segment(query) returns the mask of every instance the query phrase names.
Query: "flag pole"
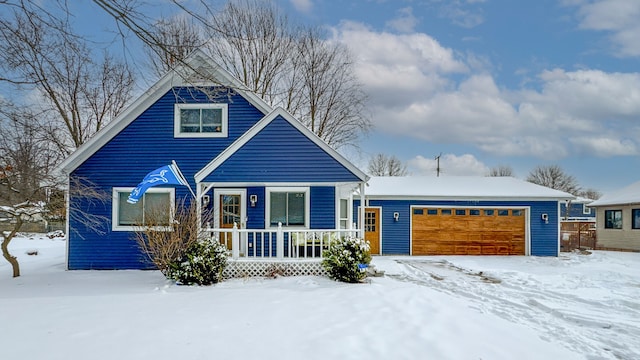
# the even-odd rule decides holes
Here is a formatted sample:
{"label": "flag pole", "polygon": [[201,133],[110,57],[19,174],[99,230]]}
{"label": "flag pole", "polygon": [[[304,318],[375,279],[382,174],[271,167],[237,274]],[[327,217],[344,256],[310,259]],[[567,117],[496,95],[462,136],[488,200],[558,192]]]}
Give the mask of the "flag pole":
{"label": "flag pole", "polygon": [[188,188],[194,199],[196,196],[189,183],[186,179],[181,171],[178,166],[175,160],[172,160],[172,164],[177,172],[177,173],[180,178],[180,180],[182,180]]}

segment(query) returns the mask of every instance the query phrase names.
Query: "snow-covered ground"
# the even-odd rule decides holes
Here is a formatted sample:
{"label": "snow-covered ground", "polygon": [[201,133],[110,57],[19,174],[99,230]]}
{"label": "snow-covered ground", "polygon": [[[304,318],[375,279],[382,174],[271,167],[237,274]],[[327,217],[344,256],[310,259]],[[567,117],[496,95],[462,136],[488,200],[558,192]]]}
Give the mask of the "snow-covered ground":
{"label": "snow-covered ground", "polygon": [[[158,271],[64,271],[64,240],[27,235],[14,240],[9,248],[21,263],[22,276],[13,280],[9,264],[0,258],[0,355],[3,360],[24,359],[250,359],[552,359],[640,359],[640,253],[595,252],[591,255],[565,254],[558,258],[516,257],[375,257],[373,263],[387,275],[372,279],[366,284],[348,285],[317,277],[233,279],[211,287],[180,287],[166,281]],[[37,250],[39,255],[26,255],[30,250]]]}

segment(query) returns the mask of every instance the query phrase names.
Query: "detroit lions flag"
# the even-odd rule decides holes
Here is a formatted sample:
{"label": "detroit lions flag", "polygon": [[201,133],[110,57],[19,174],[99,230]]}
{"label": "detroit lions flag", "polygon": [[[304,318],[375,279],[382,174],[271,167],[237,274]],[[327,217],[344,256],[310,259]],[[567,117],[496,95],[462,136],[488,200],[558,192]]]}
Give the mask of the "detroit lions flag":
{"label": "detroit lions flag", "polygon": [[133,204],[137,203],[147,190],[150,187],[162,185],[177,185],[190,186],[184,178],[175,163],[161,167],[147,174],[144,178],[131,193],[126,202]]}

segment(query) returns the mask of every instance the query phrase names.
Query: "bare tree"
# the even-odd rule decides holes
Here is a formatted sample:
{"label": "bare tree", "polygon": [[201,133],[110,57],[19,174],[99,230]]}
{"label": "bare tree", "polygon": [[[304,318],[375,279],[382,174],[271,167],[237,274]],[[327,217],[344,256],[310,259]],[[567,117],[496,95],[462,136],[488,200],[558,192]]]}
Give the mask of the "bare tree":
{"label": "bare tree", "polygon": [[587,188],[580,191],[579,191],[577,195],[588,199],[595,200],[599,199],[602,195],[602,193],[595,189],[591,188]]}
{"label": "bare tree", "polygon": [[66,155],[85,142],[104,125],[122,111],[128,100],[133,84],[133,75],[125,65],[116,61],[106,53],[100,61],[95,61],[91,56],[91,52],[83,39],[73,34],[67,16],[66,8],[61,10],[59,18],[32,2],[17,2],[11,6],[6,6],[0,18],[0,66],[4,73],[0,80],[9,84],[21,84],[15,90],[35,90],[42,99],[38,105],[43,110],[37,122],[46,129],[51,141]]}
{"label": "bare tree", "polygon": [[575,195],[579,194],[580,188],[576,179],[572,176],[564,172],[562,168],[557,165],[552,165],[548,166],[537,166],[530,172],[526,180],[533,183],[569,193]]}
{"label": "bare tree", "polygon": [[158,43],[148,45],[145,49],[152,68],[156,75],[160,77],[179,64],[183,64],[185,60],[194,50],[203,46],[205,42],[200,28],[197,23],[184,16],[177,16],[169,19],[161,19],[155,23],[152,30]]}
{"label": "bare tree", "polygon": [[342,44],[328,43],[321,38],[317,29],[310,29],[305,31],[299,41],[298,50],[295,58],[299,63],[296,67],[300,72],[303,84],[302,91],[303,104],[297,114],[303,123],[327,143],[335,148],[355,144],[360,135],[369,131],[371,126],[365,107],[366,97],[359,82],[355,77],[353,70],[353,63],[349,51]]}
{"label": "bare tree", "polygon": [[513,168],[512,170],[511,166],[505,165],[500,165],[490,169],[488,175],[486,176],[493,177],[513,177],[514,175]]}
{"label": "bare tree", "polygon": [[208,37],[212,40],[207,43],[209,52],[233,75],[247,85],[249,90],[254,92],[272,105],[278,105],[285,91],[282,87],[285,83],[283,79],[291,70],[290,59],[295,56],[294,51],[295,47],[294,36],[286,16],[279,11],[272,3],[256,0],[244,0],[240,1],[229,1],[222,10],[214,15],[210,25],[205,27]]}
{"label": "bare tree", "polygon": [[370,159],[368,166],[368,170],[370,175],[375,176],[406,176],[408,172],[407,171],[407,166],[395,156],[388,156],[384,154],[380,153]]}
{"label": "bare tree", "polygon": [[2,135],[0,139],[0,208],[7,218],[9,226],[9,231],[1,231],[2,237],[1,245],[3,256],[11,265],[13,270],[13,277],[20,277],[20,270],[17,258],[9,253],[8,245],[25,222],[42,217],[46,211],[45,202],[47,193],[44,189],[56,186],[56,179],[51,176],[51,171],[59,159],[60,153],[48,142],[43,140],[35,125],[38,119],[37,115],[27,110],[21,110],[6,102],[1,102],[0,107],[0,127]]}

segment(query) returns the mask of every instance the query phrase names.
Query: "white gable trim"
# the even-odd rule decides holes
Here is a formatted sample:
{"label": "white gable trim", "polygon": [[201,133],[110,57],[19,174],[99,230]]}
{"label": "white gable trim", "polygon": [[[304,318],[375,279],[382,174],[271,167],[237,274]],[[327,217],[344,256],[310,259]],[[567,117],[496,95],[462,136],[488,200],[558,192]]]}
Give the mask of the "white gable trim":
{"label": "white gable trim", "polygon": [[297,120],[289,113],[280,106],[263,118],[214,159],[194,175],[196,183],[200,183],[212,172],[246,144],[250,140],[259,133],[278,116],[281,116],[310,140],[331,156],[342,165],[363,181],[367,181],[369,177],[345,158],[327,144],[314,133]]}
{"label": "white gable trim", "polygon": [[216,79],[216,83],[198,83],[197,86],[205,86],[220,85],[229,87],[242,96],[264,114],[270,113],[273,109],[263,100],[252,92],[248,91],[244,85],[227,71],[219,66],[213,59],[200,50],[196,50],[186,61],[186,65],[179,66],[165,75],[139,97],[116,118],[96,134],[61,163],[58,168],[65,174],[69,174],[100,149],[130,124],[174,86],[187,86],[196,84],[185,79],[190,75],[194,74],[194,69],[208,72],[212,78]]}

